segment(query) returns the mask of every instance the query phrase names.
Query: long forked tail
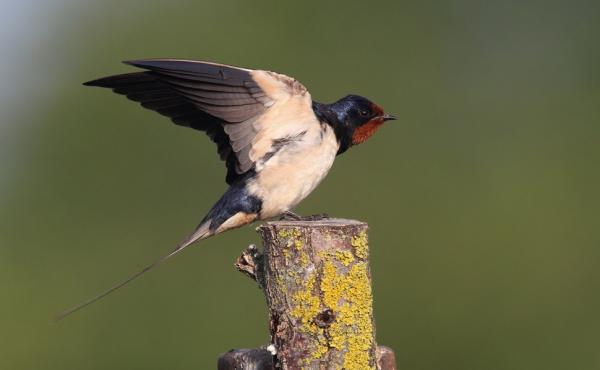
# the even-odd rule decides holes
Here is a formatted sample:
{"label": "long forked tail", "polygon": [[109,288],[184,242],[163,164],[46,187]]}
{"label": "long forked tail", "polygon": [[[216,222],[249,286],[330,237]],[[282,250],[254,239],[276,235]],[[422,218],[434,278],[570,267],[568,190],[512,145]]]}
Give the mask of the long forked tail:
{"label": "long forked tail", "polygon": [[209,228],[211,221],[210,219],[199,225],[193,233],[183,241],[170,253],[155,261],[130,277],[105,291],[67,310],[55,317],[55,321],[59,321],[68,316],[99,300],[129,283],[137,278],[180,252],[190,245],[197,241],[203,240],[215,234]]}

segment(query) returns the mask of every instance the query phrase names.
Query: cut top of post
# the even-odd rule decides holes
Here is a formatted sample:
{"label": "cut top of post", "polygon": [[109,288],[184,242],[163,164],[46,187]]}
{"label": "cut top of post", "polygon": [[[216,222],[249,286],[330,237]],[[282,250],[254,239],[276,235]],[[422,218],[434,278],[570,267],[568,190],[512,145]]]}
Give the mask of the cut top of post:
{"label": "cut top of post", "polygon": [[336,218],[325,218],[318,220],[285,220],[271,221],[267,222],[263,225],[259,226],[259,228],[268,227],[268,225],[279,226],[309,227],[336,227],[359,226],[368,226],[365,222],[355,220]]}

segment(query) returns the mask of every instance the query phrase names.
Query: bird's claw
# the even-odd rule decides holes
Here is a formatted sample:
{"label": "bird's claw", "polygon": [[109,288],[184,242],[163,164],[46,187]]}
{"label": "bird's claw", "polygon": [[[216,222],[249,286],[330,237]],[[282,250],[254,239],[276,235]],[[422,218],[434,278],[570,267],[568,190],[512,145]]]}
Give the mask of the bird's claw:
{"label": "bird's claw", "polygon": [[324,213],[316,214],[315,215],[303,216],[297,214],[291,211],[286,211],[281,215],[280,220],[295,221],[317,221],[330,218],[328,214]]}
{"label": "bird's claw", "polygon": [[303,217],[302,216],[302,220],[309,221],[317,221],[321,220],[328,219],[330,218],[328,214],[326,213],[321,213],[317,214],[311,215]]}

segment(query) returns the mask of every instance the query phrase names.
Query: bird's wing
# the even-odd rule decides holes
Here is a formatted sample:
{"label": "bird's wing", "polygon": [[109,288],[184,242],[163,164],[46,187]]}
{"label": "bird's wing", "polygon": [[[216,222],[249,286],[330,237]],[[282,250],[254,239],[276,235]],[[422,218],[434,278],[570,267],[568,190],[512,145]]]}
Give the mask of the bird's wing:
{"label": "bird's wing", "polygon": [[106,87],[139,103],[144,107],[155,111],[170,118],[174,123],[203,131],[217,144],[220,157],[225,161],[228,170],[226,180],[230,185],[240,176],[254,168],[257,161],[269,151],[275,135],[300,113],[305,115],[312,114],[310,93],[299,82],[287,76],[267,71],[247,69],[200,61],[164,59],[129,61],[125,63],[141,68],[147,71],[112,76],[88,82],[84,85]]}

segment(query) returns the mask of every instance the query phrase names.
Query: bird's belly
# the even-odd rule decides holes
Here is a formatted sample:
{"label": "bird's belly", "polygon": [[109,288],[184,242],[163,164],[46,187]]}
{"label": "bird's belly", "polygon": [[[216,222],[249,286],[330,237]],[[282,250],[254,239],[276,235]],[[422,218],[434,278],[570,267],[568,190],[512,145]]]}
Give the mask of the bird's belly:
{"label": "bird's belly", "polygon": [[255,180],[250,186],[250,193],[259,197],[263,201],[259,218],[263,219],[273,217],[293,208],[313,191],[329,172],[337,153],[338,147],[333,131],[329,129],[325,131],[323,136],[319,132],[318,139],[312,140],[308,139],[303,143],[279,154],[274,160],[267,163],[256,176]]}

